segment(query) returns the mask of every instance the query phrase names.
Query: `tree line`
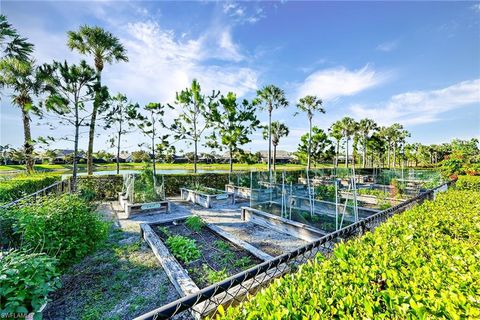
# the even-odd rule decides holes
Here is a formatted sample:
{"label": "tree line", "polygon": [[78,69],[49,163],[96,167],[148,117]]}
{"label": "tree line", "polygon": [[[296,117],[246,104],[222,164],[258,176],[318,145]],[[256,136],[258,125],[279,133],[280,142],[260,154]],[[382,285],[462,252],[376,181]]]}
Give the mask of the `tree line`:
{"label": "tree line", "polygon": [[[75,184],[77,174],[80,128],[88,128],[87,167],[88,175],[93,173],[94,140],[99,128],[110,131],[110,144],[116,148],[118,173],[122,137],[138,129],[148,140],[147,145],[152,156],[154,174],[156,170],[155,162],[159,155],[174,155],[176,141],[185,141],[193,146],[193,170],[197,173],[198,149],[200,145],[228,152],[231,172],[234,157],[244,153],[241,147],[250,142],[252,133],[257,130],[263,130],[263,136],[268,142],[268,172],[275,169],[276,150],[282,138],[289,135],[288,125],[273,120],[275,111],[290,105],[282,89],[274,85],[267,85],[256,92],[256,97],[250,100],[240,99],[232,91],[225,94],[215,90],[208,94],[203,91],[199,82],[194,79],[188,87],[176,93],[174,101],[168,103],[152,102],[142,106],[132,101],[122,93],[112,94],[102,81],[105,64],[128,62],[128,54],[120,40],[108,31],[96,26],[82,26],[76,31],[67,32],[68,37],[67,46],[92,60],[92,65],[82,59],[78,64],[56,61],[37,65],[33,57],[34,45],[20,35],[4,15],[0,15],[0,43],[2,50],[0,61],[0,88],[10,88],[12,103],[21,109],[24,134],[23,151],[27,172],[32,174],[34,144],[48,143],[53,137],[31,138],[31,115],[38,116],[52,126],[60,124],[73,129],[71,135],[62,138],[73,142],[73,180]],[[406,139],[411,134],[399,123],[386,127],[378,126],[372,119],[363,119],[358,122],[348,116],[333,123],[326,132],[313,124],[314,115],[326,113],[321,97],[307,95],[297,101],[295,116],[303,114],[308,120],[309,130],[300,140],[296,155],[310,169],[311,165],[332,160],[334,165],[338,166],[343,147],[345,166],[354,165],[358,162],[364,167],[370,166],[393,167],[400,166],[403,161],[418,164],[428,149],[431,164],[438,161],[438,152],[426,146],[406,143]],[[257,116],[257,110],[268,112],[268,125],[262,126]],[[173,109],[177,114],[172,123],[166,123],[164,113]]]}

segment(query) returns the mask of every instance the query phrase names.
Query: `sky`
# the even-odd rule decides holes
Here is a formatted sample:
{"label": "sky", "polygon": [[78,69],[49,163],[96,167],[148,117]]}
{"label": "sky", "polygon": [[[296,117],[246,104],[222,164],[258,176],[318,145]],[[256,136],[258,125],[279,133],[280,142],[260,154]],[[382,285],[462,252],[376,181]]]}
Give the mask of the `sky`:
{"label": "sky", "polygon": [[[274,112],[273,119],[287,124],[291,134],[280,141],[279,150],[296,151],[300,136],[307,131],[308,126],[305,114],[295,115],[297,99],[309,93],[322,98],[326,113],[314,115],[314,125],[326,129],[335,121],[348,115],[358,120],[369,116],[383,126],[398,122],[411,132],[408,142],[441,143],[456,138],[467,139],[480,136],[480,2],[301,2],[297,1],[265,2],[261,1],[243,2],[204,1],[194,2],[126,1],[1,1],[0,10],[17,29],[35,45],[35,59],[40,64],[66,60],[77,64],[82,58],[93,64],[92,58],[80,55],[67,49],[67,31],[76,30],[82,25],[97,25],[113,33],[126,46],[129,61],[106,65],[102,74],[102,80],[113,94],[120,92],[141,105],[151,102],[172,103],[177,91],[184,89],[194,79],[198,79],[205,93],[218,90],[225,94],[232,90],[240,98],[252,99],[258,89],[273,83],[285,91],[290,106]],[[8,91],[3,91],[0,103],[0,144],[22,145],[23,131],[19,108],[11,105]],[[33,136],[54,136],[59,140],[50,146],[72,149],[73,143],[61,139],[72,135],[73,128],[58,125],[53,131],[43,124],[45,120],[33,119]],[[124,148],[135,151],[140,144],[149,140],[135,132],[125,137]],[[267,149],[267,144],[258,131],[243,149],[254,151]],[[95,149],[113,151],[107,141],[109,132],[100,131],[95,143]],[[176,117],[175,111],[170,111],[164,116],[167,123]],[[177,151],[190,150],[183,142],[176,142]],[[87,137],[84,133],[79,148],[87,149]],[[267,113],[259,111],[260,121],[267,123]]]}

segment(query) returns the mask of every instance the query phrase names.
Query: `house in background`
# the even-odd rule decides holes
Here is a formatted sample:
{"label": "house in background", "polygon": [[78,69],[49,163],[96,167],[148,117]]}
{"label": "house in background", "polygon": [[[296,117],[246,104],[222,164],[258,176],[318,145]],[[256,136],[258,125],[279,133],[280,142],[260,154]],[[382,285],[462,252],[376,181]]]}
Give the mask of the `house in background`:
{"label": "house in background", "polygon": [[[293,163],[297,161],[296,157],[291,153],[287,151],[281,150],[277,150],[276,153],[276,163],[278,164],[282,164]],[[259,150],[261,157],[261,162],[264,163],[268,163],[268,150],[261,150],[260,152]],[[273,153],[273,149],[272,152],[272,162],[274,157]]]}
{"label": "house in background", "polygon": [[[55,150],[44,153],[42,159],[47,161],[52,164],[63,164],[72,163],[73,161],[73,157],[74,151],[69,149],[55,149]],[[78,163],[85,163],[86,161],[85,152],[79,150],[78,155]]]}

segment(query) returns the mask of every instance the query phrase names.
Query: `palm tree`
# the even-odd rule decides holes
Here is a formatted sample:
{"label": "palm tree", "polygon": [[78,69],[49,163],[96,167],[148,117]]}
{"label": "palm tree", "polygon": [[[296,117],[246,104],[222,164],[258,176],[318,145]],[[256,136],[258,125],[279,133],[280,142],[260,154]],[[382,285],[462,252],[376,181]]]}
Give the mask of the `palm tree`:
{"label": "palm tree", "polygon": [[269,132],[269,136],[268,159],[268,168],[270,180],[272,176],[271,163],[272,129],[271,125],[272,123],[272,114],[273,110],[282,107],[288,107],[288,102],[286,98],[283,90],[273,85],[269,85],[257,91],[257,96],[253,102],[255,105],[259,105],[261,109],[268,111],[269,117],[269,126],[268,124]]}
{"label": "palm tree", "polygon": [[30,56],[34,49],[34,45],[28,42],[26,38],[23,38],[19,36],[16,29],[12,27],[12,25],[8,23],[6,16],[0,14],[0,47],[4,48],[3,53],[3,58],[15,58],[21,60],[27,61],[31,59]]}
{"label": "palm tree", "polygon": [[315,96],[307,95],[299,100],[296,107],[302,112],[306,112],[309,123],[309,134],[308,149],[307,170],[310,170],[311,164],[311,147],[312,125],[312,119],[315,112],[325,113],[325,110],[322,105],[322,100]]}
{"label": "palm tree", "polygon": [[355,133],[358,125],[353,118],[349,117],[345,117],[340,120],[341,129],[342,131],[342,135],[346,140],[346,153],[345,164],[348,169],[348,159],[349,153],[348,155],[349,149],[348,151],[349,146],[349,142],[352,137]]}
{"label": "palm tree", "polygon": [[341,140],[343,136],[342,131],[342,126],[340,121],[336,121],[330,126],[329,131],[329,135],[336,140],[335,160],[335,168],[339,167],[338,166],[338,159],[340,144]]}
{"label": "palm tree", "polygon": [[359,132],[362,136],[363,152],[362,160],[363,168],[367,167],[366,166],[367,150],[367,141],[371,132],[377,130],[378,127],[375,121],[371,119],[366,118],[359,121],[358,126]]}
{"label": "palm tree", "polygon": [[[97,73],[98,83],[98,88],[101,88],[101,74],[103,70],[105,62],[110,63],[122,61],[128,62],[128,58],[126,54],[126,50],[117,37],[99,27],[92,27],[85,25],[80,27],[79,32],[68,31],[68,47],[72,50],[76,50],[81,54],[93,56],[95,68]],[[96,120],[100,107],[104,101],[100,96],[99,91],[97,91],[93,106],[89,128],[89,138],[87,154],[87,166],[89,175],[93,174],[93,148]]]}
{"label": "palm tree", "polygon": [[[289,130],[287,126],[283,123],[276,121],[275,121],[271,123],[271,133],[273,148],[273,169],[275,172],[276,168],[276,153],[277,147],[280,141],[280,138],[285,137],[287,137],[289,133]],[[264,139],[268,139],[269,135],[269,131],[270,132],[268,127],[264,127],[263,133],[263,137]]]}
{"label": "palm tree", "polygon": [[391,165],[390,159],[391,147],[392,135],[392,131],[391,127],[385,127],[383,126],[379,128],[379,135],[382,140],[384,140],[387,147],[387,167],[390,168],[390,163]]}
{"label": "palm tree", "polygon": [[36,75],[36,69],[32,61],[21,60],[16,58],[5,58],[0,60],[0,86],[9,88],[14,92],[11,96],[13,104],[19,107],[21,111],[24,133],[24,144],[23,148],[25,153],[25,161],[27,173],[32,173],[34,169],[33,150],[33,142],[31,134],[30,121],[31,123],[30,112],[39,112],[39,109],[33,105],[33,96],[38,94],[41,87],[39,79]]}

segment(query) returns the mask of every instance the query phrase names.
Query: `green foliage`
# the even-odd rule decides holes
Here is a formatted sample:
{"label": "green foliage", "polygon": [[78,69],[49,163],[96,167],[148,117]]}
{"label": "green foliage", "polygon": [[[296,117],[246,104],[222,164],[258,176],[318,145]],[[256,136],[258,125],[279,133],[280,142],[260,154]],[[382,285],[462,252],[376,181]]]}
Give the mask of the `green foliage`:
{"label": "green foliage", "polygon": [[335,201],[336,197],[335,192],[335,186],[329,185],[320,185],[316,187],[315,188],[315,193],[318,200],[333,201]]}
{"label": "green foliage", "polygon": [[208,173],[196,174],[190,173],[192,174],[182,174],[164,175],[165,186],[166,190],[166,195],[170,196],[179,194],[181,187],[195,185],[201,185],[212,188],[217,189],[224,190],[225,186],[229,181],[229,173]]}
{"label": "green foliage", "polygon": [[[335,149],[332,143],[329,139],[328,136],[321,128],[315,126],[312,128],[311,147],[311,160],[317,164],[332,158],[334,154]],[[309,134],[307,133],[302,135],[300,139],[300,144],[298,145],[296,154],[301,162],[306,162],[308,157]]]}
{"label": "green foliage", "polygon": [[134,185],[134,203],[142,203],[160,201],[164,200],[163,191],[161,184],[161,177],[156,177],[156,184],[153,178],[153,170],[149,168],[145,168],[140,174],[135,176]]}
{"label": "green foliage", "polygon": [[14,201],[27,195],[31,194],[52,184],[60,180],[60,176],[54,175],[37,174],[35,175],[23,175],[17,176],[9,180],[0,181],[0,204],[9,202]]}
{"label": "green foliage", "polygon": [[[30,253],[12,250],[5,252],[3,257],[0,258],[0,315],[37,312],[46,301],[49,293],[60,287],[59,275],[55,267],[56,259],[50,257],[41,253]],[[35,319],[40,318],[39,314],[35,314]]]}
{"label": "green foliage", "polygon": [[216,271],[211,268],[208,265],[204,264],[202,266],[202,271],[209,283],[215,283],[223,280],[227,278],[228,276],[228,272],[227,274],[226,268]]}
{"label": "green foliage", "polygon": [[108,224],[95,214],[89,204],[77,195],[66,194],[58,197],[46,197],[37,203],[19,208],[12,208],[0,213],[0,215],[13,219],[12,226],[16,237],[20,239],[23,248],[44,252],[51,256],[58,258],[60,267],[65,267],[79,260],[92,251],[107,236]]}
{"label": "green foliage", "polygon": [[357,319],[432,319],[437,318],[460,319],[480,319],[478,296],[480,289],[480,268],[478,263],[480,234],[480,193],[471,191],[450,191],[438,195],[436,201],[428,201],[390,219],[372,233],[368,233],[360,238],[338,245],[329,260],[320,255],[313,261],[301,266],[297,273],[287,275],[273,283],[247,302],[238,307],[221,310],[217,319],[324,319],[340,318]]}
{"label": "green foliage", "polygon": [[203,220],[198,216],[190,216],[186,218],[185,224],[189,229],[193,231],[198,232],[203,228],[205,224]]}
{"label": "green foliage", "polygon": [[94,197],[95,200],[113,200],[118,199],[118,193],[122,191],[123,183],[123,176],[119,175],[92,175],[90,176],[79,176],[77,182],[77,188],[80,193],[86,195],[90,196],[90,198]]}
{"label": "green foliage", "polygon": [[167,238],[166,243],[172,254],[178,259],[183,262],[187,264],[199,258],[200,258],[201,254],[196,244],[195,240],[179,235],[174,235],[176,236],[171,236]]}
{"label": "green foliage", "polygon": [[461,190],[463,190],[480,191],[480,177],[476,176],[459,176],[457,181],[456,184],[456,189]]}

